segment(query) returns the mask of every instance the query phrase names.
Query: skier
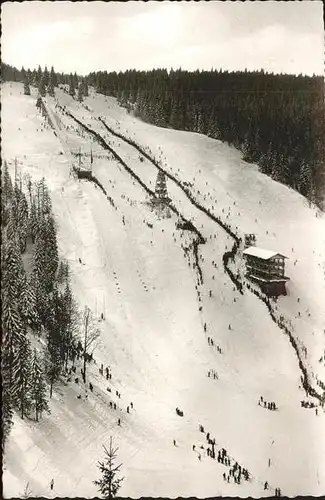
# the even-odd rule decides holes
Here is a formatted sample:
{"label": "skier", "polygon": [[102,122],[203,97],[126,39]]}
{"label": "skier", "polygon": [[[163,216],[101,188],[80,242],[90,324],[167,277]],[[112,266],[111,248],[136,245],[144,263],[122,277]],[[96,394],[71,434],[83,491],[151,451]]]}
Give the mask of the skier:
{"label": "skier", "polygon": [[264,490],[267,490],[268,488],[268,482],[266,481],[264,485]]}
{"label": "skier", "polygon": [[176,445],[176,440],[174,438],[173,443],[175,447]]}
{"label": "skier", "polygon": [[50,489],[53,490],[54,486],[54,479],[52,479],[50,483]]}
{"label": "skier", "polygon": [[119,417],[118,422],[118,426],[122,425],[121,424],[121,421]]}
{"label": "skier", "polygon": [[192,447],[193,451],[195,451],[195,447],[194,443]]}
{"label": "skier", "polygon": [[133,410],[133,403],[131,401],[130,405]]}
{"label": "skier", "polygon": [[129,406],[127,406],[127,413],[129,413]]}

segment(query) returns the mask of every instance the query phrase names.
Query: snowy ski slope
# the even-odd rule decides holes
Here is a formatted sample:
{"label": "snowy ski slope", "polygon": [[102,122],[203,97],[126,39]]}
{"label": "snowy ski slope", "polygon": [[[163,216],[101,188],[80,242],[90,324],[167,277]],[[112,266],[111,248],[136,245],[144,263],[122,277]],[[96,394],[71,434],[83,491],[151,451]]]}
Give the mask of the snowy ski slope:
{"label": "snowy ski slope", "polygon": [[[75,382],[65,382],[56,388],[51,404],[51,414],[37,424],[16,418],[5,456],[4,487],[5,497],[21,495],[27,482],[35,496],[95,496],[97,491],[92,481],[98,477],[96,462],[102,458],[102,447],[112,435],[117,445],[125,479],[119,494],[123,496],[274,496],[274,488],[280,487],[284,495],[322,494],[325,490],[325,416],[323,410],[301,409],[300,400],[308,400],[301,386],[301,374],[296,355],[288,339],[270,318],[263,303],[247,290],[242,296],[234,287],[222,265],[222,255],[234,244],[224,230],[191,204],[179,187],[169,180],[168,187],[173,203],[183,216],[190,218],[206,239],[206,244],[198,246],[204,285],[198,286],[193,256],[185,257],[183,248],[193,241],[193,234],[176,229],[177,215],[162,220],[148,207],[148,194],[115,159],[94,158],[93,172],[114,202],[114,207],[99,188],[85,180],[80,182],[68,175],[73,160],[69,151],[104,152],[103,148],[55,105],[65,106],[74,116],[100,134],[150,189],[154,189],[157,171],[148,160],[140,161],[138,152],[131,146],[108,132],[97,118],[101,116],[109,127],[131,138],[165,162],[165,169],[188,184],[197,201],[227,222],[242,237],[245,232],[255,232],[259,246],[287,254],[288,295],[278,300],[277,307],[292,324],[296,337],[307,350],[304,360],[313,387],[321,393],[317,378],[325,380],[324,364],[318,361],[324,353],[325,314],[324,309],[325,219],[298,194],[260,174],[255,166],[242,162],[239,152],[225,144],[194,133],[168,130],[143,123],[118,106],[115,99],[94,94],[84,101],[90,111],[61,90],[56,90],[56,98],[45,98],[60,132],[55,137],[35,108],[36,94],[24,97],[22,84],[7,83],[2,86],[2,157],[8,161],[12,174],[15,156],[22,173],[30,173],[35,180],[45,176],[51,193],[58,229],[59,251],[71,266],[74,293],[81,307],[87,304],[98,318],[103,312],[105,319],[100,322],[101,338],[95,353],[96,364],[89,365],[89,379],[95,387],[93,393]],[[239,484],[225,482],[222,475],[228,468],[207,456],[205,435],[199,432],[199,423],[216,439],[216,448],[225,447],[232,458],[250,471],[253,480]],[[257,405],[260,396],[277,404],[279,411],[272,412]],[[112,368],[112,380],[107,381],[97,370],[101,363]],[[218,372],[218,380],[207,376],[210,369]],[[176,416],[175,407],[184,411],[184,417]],[[132,400],[134,406],[129,415],[125,410]],[[49,483],[54,478],[54,492],[49,491]],[[263,490],[265,480],[270,484],[270,491]],[[116,411],[110,407],[110,400],[118,405]],[[208,343],[208,336],[214,340],[214,347]]]}

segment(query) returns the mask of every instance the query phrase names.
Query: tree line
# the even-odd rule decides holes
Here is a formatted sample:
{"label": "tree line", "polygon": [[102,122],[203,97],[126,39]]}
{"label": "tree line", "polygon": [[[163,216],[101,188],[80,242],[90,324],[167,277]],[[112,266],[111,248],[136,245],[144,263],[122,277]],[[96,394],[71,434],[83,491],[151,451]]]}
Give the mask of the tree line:
{"label": "tree line", "polygon": [[178,70],[157,69],[151,71],[95,72],[88,75],[88,83],[94,86],[98,92],[116,97],[121,104],[145,121],[160,126],[197,132],[226,142],[242,151],[244,160],[258,164],[260,171],[278,181],[283,183],[296,190],[313,203],[321,203],[323,186],[324,144],[325,130],[323,96],[324,92],[324,83],[322,77],[282,74],[278,75],[257,71],[252,72],[244,71],[231,72],[219,70],[193,72]]}
{"label": "tree line", "polygon": [[88,86],[87,79],[76,74],[76,72],[68,74],[56,72],[53,66],[48,70],[47,65],[43,70],[39,64],[38,69],[30,70],[23,67],[19,70],[5,63],[1,63],[1,75],[3,81],[13,81],[22,82],[24,85],[24,95],[31,95],[30,85],[37,88],[40,95],[44,97],[48,94],[54,98],[55,88],[61,85],[67,85],[69,88],[68,92],[72,96],[77,98],[81,102],[84,96],[88,97]]}
{"label": "tree line", "polygon": [[57,241],[57,229],[52,209],[51,198],[44,178],[35,184],[27,174],[23,179],[17,173],[17,165],[15,165],[15,178],[12,182],[6,161],[2,172],[1,221],[2,246],[1,259],[2,339],[2,430],[5,442],[13,423],[13,415],[16,410],[22,418],[34,418],[37,422],[44,412],[49,412],[48,397],[52,398],[53,386],[67,370],[69,361],[73,365],[78,357],[84,358],[84,375],[86,372],[86,362],[89,358],[90,341],[99,336],[90,310],[86,307],[83,315],[80,314],[71,289],[69,267],[67,262],[59,259]]}
{"label": "tree line", "polygon": [[319,76],[310,76],[267,73],[263,71],[240,71],[232,72],[220,70],[194,71],[157,69],[149,71],[130,70],[118,73],[105,71],[93,72],[85,77],[57,72],[53,68],[20,70],[1,62],[2,80],[19,81],[24,83],[25,93],[30,93],[29,85],[37,86],[41,95],[54,95],[54,88],[62,84],[67,85],[69,94],[81,101],[88,95],[88,85],[94,86],[97,92],[116,97],[121,104],[145,121],[159,126],[196,132],[227,142],[241,151],[246,162],[257,163],[261,172],[299,192],[311,202],[323,208],[325,187],[324,162],[325,119],[324,114],[324,80]]}

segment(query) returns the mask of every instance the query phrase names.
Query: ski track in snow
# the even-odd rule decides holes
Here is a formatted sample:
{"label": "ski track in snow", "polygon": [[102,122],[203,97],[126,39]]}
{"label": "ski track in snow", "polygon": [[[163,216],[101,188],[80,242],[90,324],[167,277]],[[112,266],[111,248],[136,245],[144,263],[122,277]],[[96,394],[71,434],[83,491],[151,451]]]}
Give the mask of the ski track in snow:
{"label": "ski track in snow", "polygon": [[[301,408],[300,372],[292,348],[268,315],[265,307],[251,294],[240,295],[223,270],[222,256],[232,245],[226,234],[204,215],[198,215],[172,183],[167,183],[173,203],[190,220],[192,216],[207,242],[198,250],[205,283],[199,288],[192,258],[190,265],[181,247],[190,244],[190,235],[175,229],[175,216],[161,221],[148,208],[146,194],[113,159],[95,158],[92,170],[116,205],[114,209],[100,189],[87,182],[79,182],[68,176],[73,157],[68,151],[80,147],[89,152],[89,137],[78,135],[71,120],[55,108],[55,99],[46,98],[61,129],[57,138],[49,128],[37,133],[44,121],[36,112],[34,96],[23,96],[21,84],[3,84],[2,119],[3,156],[12,166],[15,155],[23,173],[30,173],[35,180],[45,176],[50,189],[57,223],[60,254],[70,262],[74,292],[81,306],[87,303],[98,317],[104,312],[100,341],[95,353],[96,364],[88,365],[88,378],[95,388],[93,393],[73,380],[56,388],[51,403],[52,414],[37,424],[16,419],[5,457],[4,487],[6,496],[20,496],[28,480],[33,494],[49,496],[95,496],[97,491],[91,481],[99,476],[95,463],[102,458],[102,447],[112,434],[117,444],[125,478],[121,491],[123,496],[267,496],[275,492],[262,490],[265,479],[273,488],[279,486],[285,495],[322,494],[325,489],[325,474],[323,465],[324,433],[324,413]],[[102,135],[151,190],[154,186],[156,173],[148,161],[141,162],[130,146],[108,134],[97,119],[100,113],[110,127],[150,147],[157,158],[162,150],[167,159],[167,168],[184,182],[192,182],[198,201],[224,219],[230,211],[231,225],[244,232],[256,232],[259,245],[276,249],[288,255],[288,296],[279,298],[278,307],[292,322],[296,335],[308,348],[307,364],[310,372],[324,381],[324,366],[317,362],[324,348],[324,314],[321,306],[324,295],[324,217],[315,218],[315,211],[305,206],[301,196],[259,174],[254,166],[243,163],[238,152],[219,142],[196,134],[162,129],[140,122],[117,105],[115,99],[95,95],[86,99],[89,111],[60,90],[56,99],[82,121]],[[201,463],[191,446],[206,446],[205,436],[198,429],[199,422],[216,438],[217,448],[225,447],[231,456],[252,473],[254,480],[238,485],[224,482],[222,474],[227,468],[203,454]],[[271,412],[257,405],[260,395],[278,405],[279,411]],[[101,362],[112,369],[112,380],[108,381],[97,372]],[[207,343],[208,335],[222,348],[222,355]],[[212,368],[220,378],[214,381],[206,375]],[[135,405],[129,416],[125,410],[131,400]],[[175,414],[176,405],[185,412],[183,418]],[[49,482],[55,477],[55,490],[50,493]],[[109,401],[117,402],[117,411],[110,408]],[[117,425],[118,415],[122,421],[121,429]]]}

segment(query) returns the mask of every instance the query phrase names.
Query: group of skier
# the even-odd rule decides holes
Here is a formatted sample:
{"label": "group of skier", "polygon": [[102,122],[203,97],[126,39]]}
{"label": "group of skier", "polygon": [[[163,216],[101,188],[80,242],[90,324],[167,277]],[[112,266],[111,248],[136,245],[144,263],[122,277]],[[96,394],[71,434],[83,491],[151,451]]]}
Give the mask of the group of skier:
{"label": "group of skier", "polygon": [[214,380],[218,379],[217,380],[219,379],[218,373],[213,369],[212,369],[208,371],[208,376],[209,378],[213,378]]}
{"label": "group of skier", "polygon": [[258,400],[258,405],[261,406],[270,410],[276,410],[278,409],[275,403],[276,402],[269,402],[263,399],[263,398],[261,395],[259,402]]}

